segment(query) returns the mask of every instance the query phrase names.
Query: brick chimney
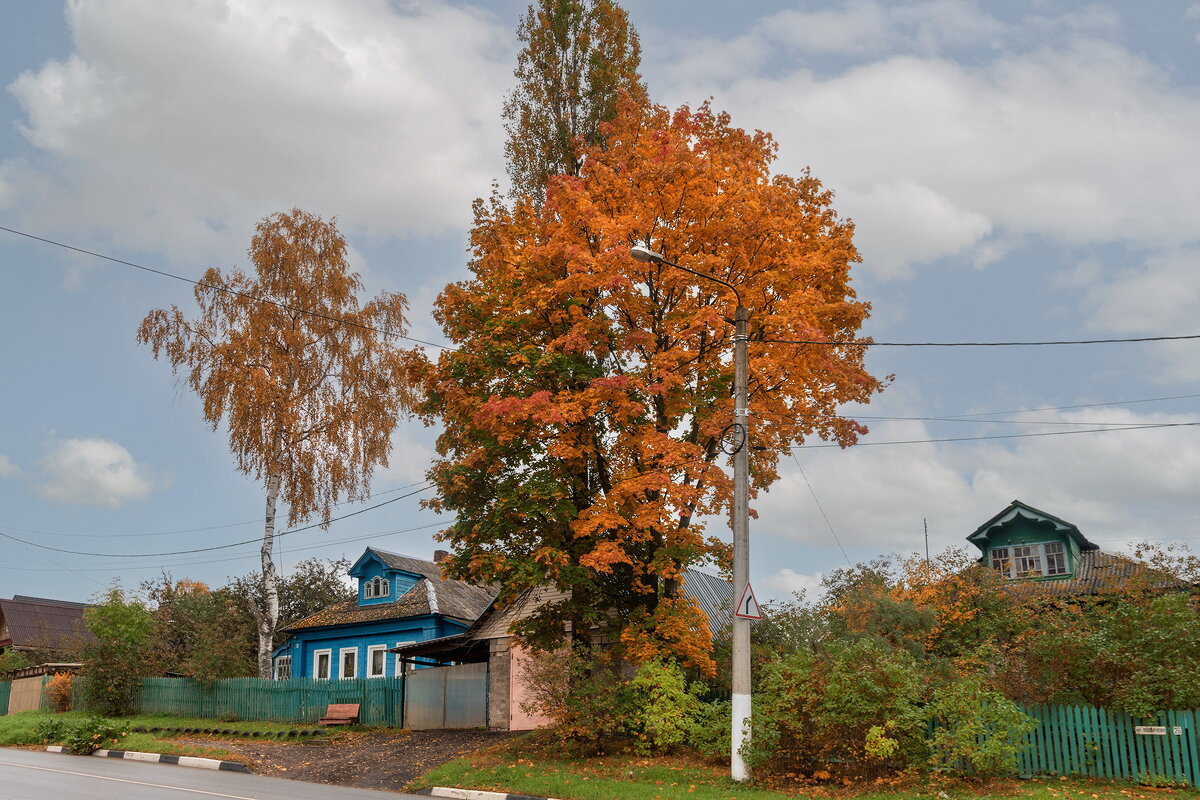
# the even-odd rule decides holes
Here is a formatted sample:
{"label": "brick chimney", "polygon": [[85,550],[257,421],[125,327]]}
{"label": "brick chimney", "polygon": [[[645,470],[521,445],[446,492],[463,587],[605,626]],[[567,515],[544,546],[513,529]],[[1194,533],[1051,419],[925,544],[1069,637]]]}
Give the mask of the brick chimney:
{"label": "brick chimney", "polygon": [[449,559],[451,554],[450,551],[438,549],[434,551],[433,560],[435,563],[439,563]]}

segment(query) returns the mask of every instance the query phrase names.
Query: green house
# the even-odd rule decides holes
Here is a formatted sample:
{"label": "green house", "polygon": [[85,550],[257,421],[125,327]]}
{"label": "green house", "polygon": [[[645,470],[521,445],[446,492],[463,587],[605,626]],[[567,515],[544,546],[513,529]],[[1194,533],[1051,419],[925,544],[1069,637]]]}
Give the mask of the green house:
{"label": "green house", "polygon": [[1192,589],[1190,584],[1149,568],[1143,563],[1122,555],[1105,552],[1086,538],[1076,525],[1015,499],[1004,509],[975,530],[967,539],[981,551],[980,563],[998,571],[1010,581],[1006,588],[1012,593],[1060,596],[1095,594],[1122,589],[1136,582],[1146,589],[1165,591]]}

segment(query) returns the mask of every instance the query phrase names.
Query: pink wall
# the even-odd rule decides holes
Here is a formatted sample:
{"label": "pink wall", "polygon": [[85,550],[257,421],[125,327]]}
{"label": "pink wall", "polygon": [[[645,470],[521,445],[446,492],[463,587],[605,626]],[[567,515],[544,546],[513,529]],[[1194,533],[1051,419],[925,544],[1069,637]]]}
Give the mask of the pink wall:
{"label": "pink wall", "polygon": [[529,700],[529,693],[524,680],[526,665],[531,657],[526,651],[514,643],[510,651],[511,664],[510,675],[509,730],[529,730],[549,724],[550,720],[539,714],[528,714],[522,710],[521,705]]}

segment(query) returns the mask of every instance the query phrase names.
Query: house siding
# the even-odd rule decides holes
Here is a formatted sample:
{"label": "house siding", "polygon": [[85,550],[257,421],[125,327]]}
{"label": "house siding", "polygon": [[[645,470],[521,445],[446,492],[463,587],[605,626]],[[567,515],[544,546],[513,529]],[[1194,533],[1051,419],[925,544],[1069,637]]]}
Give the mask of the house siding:
{"label": "house siding", "polygon": [[[292,639],[276,650],[274,657],[290,655],[292,659],[292,678],[314,678],[314,658],[316,651],[328,650],[331,654],[331,678],[339,677],[342,650],[357,649],[357,677],[367,677],[368,665],[368,648],[374,646],[395,647],[399,642],[422,641],[461,632],[467,627],[457,622],[429,616],[400,620],[384,620],[360,625],[310,629],[295,632]],[[396,659],[389,654],[385,659],[384,675],[375,677],[398,677]]]}

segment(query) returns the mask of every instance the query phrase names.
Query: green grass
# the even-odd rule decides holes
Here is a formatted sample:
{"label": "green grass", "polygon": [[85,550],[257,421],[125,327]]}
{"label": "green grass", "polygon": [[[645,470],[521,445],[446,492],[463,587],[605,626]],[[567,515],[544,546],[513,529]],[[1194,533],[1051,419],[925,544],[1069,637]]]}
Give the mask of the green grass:
{"label": "green grass", "polygon": [[[238,756],[218,746],[184,745],[169,737],[179,735],[170,733],[133,733],[132,727],[217,729],[236,731],[240,734],[255,732],[269,734],[301,729],[310,729],[314,726],[254,721],[226,722],[208,719],[188,717],[171,717],[163,715],[141,715],[119,718],[124,730],[131,732],[110,748],[132,751],[194,756],[238,761]],[[70,712],[58,715],[36,710],[10,715],[0,716],[0,746],[28,746],[45,744],[35,733],[40,721],[53,717],[64,719],[80,719],[91,716],[84,712]],[[309,739],[287,738],[272,741],[306,741]],[[214,738],[214,745],[218,745],[220,740]]]}
{"label": "green grass", "polygon": [[131,733],[111,748],[129,751],[200,757],[224,760],[239,760],[238,755],[219,747],[184,745],[170,739],[159,738],[151,734],[139,733]]}
{"label": "green grass", "polygon": [[319,726],[309,723],[280,723],[261,721],[246,721],[226,722],[221,720],[191,717],[177,717],[165,715],[138,715],[121,718],[124,723],[130,727],[188,728],[229,730],[239,733],[286,733],[293,730],[312,730]]}
{"label": "green grass", "polygon": [[953,800],[1126,800],[1200,797],[1200,793],[1190,789],[1158,789],[1128,784],[1075,779],[1067,780],[1046,779],[997,781],[987,786],[963,782],[936,782],[894,787],[782,784],[770,788],[734,784],[728,777],[728,766],[714,766],[694,759],[618,757],[572,760],[519,755],[520,744],[478,753],[439,766],[408,786],[409,791],[434,786],[480,789],[571,800],[684,800],[781,800],[785,798],[849,798],[853,800],[928,800],[940,797],[940,791]]}

